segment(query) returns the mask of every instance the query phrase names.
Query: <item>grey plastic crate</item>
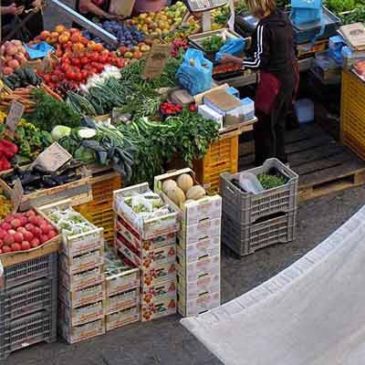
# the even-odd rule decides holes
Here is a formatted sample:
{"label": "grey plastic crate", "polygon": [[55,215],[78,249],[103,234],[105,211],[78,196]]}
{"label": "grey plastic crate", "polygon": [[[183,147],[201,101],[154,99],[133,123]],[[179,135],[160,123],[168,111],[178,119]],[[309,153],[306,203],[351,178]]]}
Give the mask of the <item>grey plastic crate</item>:
{"label": "grey plastic crate", "polygon": [[53,307],[51,311],[40,311],[30,315],[22,317],[10,322],[11,323],[3,326],[0,325],[0,360],[5,360],[12,352],[37,343],[44,342],[52,343],[56,341],[56,318],[55,314],[56,312]]}
{"label": "grey plastic crate", "polygon": [[227,215],[223,213],[222,232],[222,243],[227,246],[233,251],[240,256],[245,256],[251,254],[260,249],[266,247],[279,243],[287,243],[293,241],[295,237],[296,211],[295,211],[278,216],[261,222],[249,225],[241,225]]}
{"label": "grey plastic crate", "polygon": [[6,290],[0,293],[0,326],[4,325],[17,318],[23,316],[42,310],[52,308],[57,301],[57,283],[57,277],[50,279],[44,278]]}
{"label": "grey plastic crate", "polygon": [[241,224],[251,224],[262,218],[278,213],[282,212],[286,213],[295,210],[297,206],[298,175],[278,160],[273,158],[265,161],[262,166],[245,171],[258,175],[262,173],[267,173],[270,169],[275,168],[283,175],[288,178],[287,184],[275,188],[266,190],[259,194],[246,193],[232,183],[232,179],[238,179],[240,173],[235,174],[223,173],[220,177],[220,193],[222,197],[222,208],[223,212]]}
{"label": "grey plastic crate", "polygon": [[52,278],[57,276],[57,253],[52,253],[47,255],[34,259],[7,267],[4,270],[4,285],[3,289],[0,289],[0,293],[5,290],[42,278]]}

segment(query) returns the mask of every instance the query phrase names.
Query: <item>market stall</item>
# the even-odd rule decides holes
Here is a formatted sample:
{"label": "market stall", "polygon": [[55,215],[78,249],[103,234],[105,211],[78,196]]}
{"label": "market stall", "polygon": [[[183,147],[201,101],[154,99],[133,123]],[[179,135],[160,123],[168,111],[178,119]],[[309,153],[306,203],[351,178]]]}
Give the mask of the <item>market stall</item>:
{"label": "market stall", "polygon": [[[176,313],[191,317],[221,305],[221,244],[228,247],[240,258],[265,247],[294,240],[298,199],[309,199],[364,183],[365,164],[314,125],[289,132],[287,140],[290,168],[275,158],[256,168],[252,166],[253,151],[247,143],[257,121],[252,91],[244,87],[256,83],[259,75],[232,64],[221,64],[219,59],[227,49],[236,55],[243,55],[250,45],[254,19],[249,19],[243,6],[211,1],[197,8],[198,2],[177,3],[158,11],[129,16],[123,21],[105,21],[95,24],[57,0],[52,0],[62,13],[85,29],[68,28],[61,24],[25,43],[15,38],[1,44],[2,69],[0,107],[0,275],[4,282],[0,289],[0,339],[0,358],[4,359],[19,348],[45,341],[55,341],[58,334],[71,345],[137,321],[145,322]],[[329,10],[344,11],[328,1],[331,10],[324,9],[325,27],[320,33],[319,20],[296,28],[301,71],[311,73],[324,87],[339,75],[339,40],[333,39],[341,19]],[[361,138],[361,132],[352,132],[354,117],[362,119],[360,107],[347,94],[362,92],[362,81],[345,70],[343,94],[343,141],[360,155],[354,136]],[[23,311],[17,311],[19,301],[23,302]],[[36,294],[44,287],[44,296]],[[342,19],[352,19],[348,13]]]}

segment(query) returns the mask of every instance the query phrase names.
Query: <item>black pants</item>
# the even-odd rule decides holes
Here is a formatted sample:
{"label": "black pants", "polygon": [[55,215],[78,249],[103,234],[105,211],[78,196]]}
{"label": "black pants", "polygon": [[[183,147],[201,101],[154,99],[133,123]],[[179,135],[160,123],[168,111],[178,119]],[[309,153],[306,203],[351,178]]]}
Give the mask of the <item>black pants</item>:
{"label": "black pants", "polygon": [[291,88],[284,90],[282,89],[276,99],[272,110],[270,114],[266,114],[258,111],[257,114],[258,121],[254,126],[255,154],[255,162],[257,166],[262,165],[265,160],[269,158],[275,157],[279,159],[285,164],[287,161],[287,156],[285,152],[285,132],[287,116],[292,104],[293,92]]}

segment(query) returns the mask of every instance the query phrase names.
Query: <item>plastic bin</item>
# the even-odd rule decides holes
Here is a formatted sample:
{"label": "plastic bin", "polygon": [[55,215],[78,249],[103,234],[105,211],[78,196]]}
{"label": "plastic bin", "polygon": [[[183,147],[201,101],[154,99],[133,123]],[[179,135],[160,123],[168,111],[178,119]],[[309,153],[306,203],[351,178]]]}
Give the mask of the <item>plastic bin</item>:
{"label": "plastic bin", "polygon": [[53,307],[51,311],[43,310],[27,316],[24,316],[12,321],[8,324],[0,324],[0,359],[3,360],[7,358],[12,352],[37,343],[44,342],[52,343],[56,341],[56,329],[57,311]]}
{"label": "plastic bin", "polygon": [[6,267],[4,269],[4,285],[3,289],[0,289],[1,294],[6,288],[6,290],[22,284],[28,283],[35,280],[42,278],[55,278],[57,275],[57,252],[53,253],[36,258],[20,263]]}
{"label": "plastic bin", "polygon": [[56,277],[52,279],[43,278],[23,285],[21,285],[0,293],[0,323],[3,324],[8,323],[16,318],[30,314],[45,309],[49,310],[57,301],[57,279]]}
{"label": "plastic bin", "polygon": [[271,169],[274,168],[288,178],[287,184],[267,190],[259,194],[251,194],[243,191],[231,182],[234,178],[238,179],[239,174],[232,175],[226,173],[221,175],[221,189],[223,212],[240,224],[246,225],[251,224],[262,218],[281,212],[287,213],[296,209],[297,205],[298,175],[282,163],[276,158],[266,160],[262,166],[245,171],[256,175],[267,172]]}
{"label": "plastic bin", "polygon": [[262,248],[270,246],[279,243],[287,243],[294,240],[295,236],[296,210],[289,213],[278,216],[258,223],[247,225],[240,224],[227,215],[223,213],[222,234],[222,243],[227,246],[233,251],[240,256],[246,256]]}
{"label": "plastic bin", "polygon": [[314,120],[314,104],[312,100],[308,99],[300,99],[296,101],[295,106],[296,115],[299,123],[301,124],[313,122]]}

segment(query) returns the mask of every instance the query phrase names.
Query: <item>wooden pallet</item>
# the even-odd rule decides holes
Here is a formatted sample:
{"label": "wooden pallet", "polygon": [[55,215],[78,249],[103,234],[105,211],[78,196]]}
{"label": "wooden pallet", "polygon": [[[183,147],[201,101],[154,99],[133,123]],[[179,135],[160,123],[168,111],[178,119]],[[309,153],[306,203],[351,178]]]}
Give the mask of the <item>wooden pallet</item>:
{"label": "wooden pallet", "polygon": [[[360,159],[345,147],[336,142],[332,137],[327,134],[317,124],[311,124],[287,133],[286,140],[286,149],[288,156],[290,166],[295,172],[299,174],[299,200],[304,201],[320,197],[331,193],[340,191],[365,184],[365,162]],[[252,151],[253,142],[247,142],[240,146],[240,171],[252,167],[253,158]]]}

